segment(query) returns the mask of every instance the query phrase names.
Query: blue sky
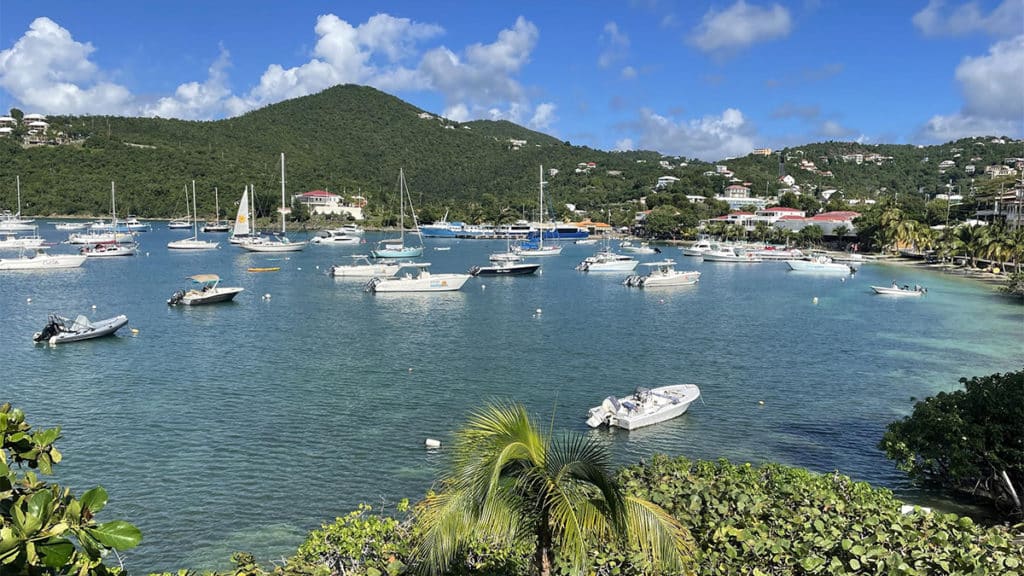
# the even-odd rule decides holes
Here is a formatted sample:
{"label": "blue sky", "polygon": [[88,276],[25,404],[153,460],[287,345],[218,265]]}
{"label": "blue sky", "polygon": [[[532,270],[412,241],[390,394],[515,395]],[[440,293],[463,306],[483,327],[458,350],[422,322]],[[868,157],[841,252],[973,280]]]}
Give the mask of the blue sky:
{"label": "blue sky", "polygon": [[374,86],[428,111],[457,120],[506,119],[575,143],[605,150],[645,149],[711,160],[747,154],[756,147],[777,148],[827,140],[928,144],[974,135],[1024,136],[1024,0],[829,1],[825,0],[691,2],[654,0],[616,1],[470,1],[284,2],[181,0],[166,2],[3,1],[0,5],[0,112],[13,107],[45,114],[106,114],[207,119],[223,118],[346,82]]}

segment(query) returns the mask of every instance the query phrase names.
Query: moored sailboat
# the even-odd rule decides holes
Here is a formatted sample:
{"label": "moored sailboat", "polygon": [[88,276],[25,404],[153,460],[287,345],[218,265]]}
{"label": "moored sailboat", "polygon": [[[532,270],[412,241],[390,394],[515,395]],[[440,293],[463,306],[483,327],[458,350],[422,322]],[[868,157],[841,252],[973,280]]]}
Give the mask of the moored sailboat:
{"label": "moored sailboat", "polygon": [[198,236],[198,227],[197,222],[194,216],[197,211],[195,201],[195,182],[193,179],[192,184],[193,208],[193,213],[192,222],[194,234],[191,238],[169,242],[166,247],[175,250],[205,250],[216,249],[220,243],[201,240]]}
{"label": "moored sailboat", "polygon": [[239,244],[243,249],[254,252],[294,252],[303,250],[308,243],[304,241],[298,242],[291,241],[286,235],[285,200],[285,155],[281,152],[281,205],[279,210],[281,223],[281,229],[280,233],[269,239],[264,239],[257,242],[247,242]]}
{"label": "moored sailboat", "polygon": [[409,246],[405,244],[404,211],[406,199],[408,200],[417,235],[421,234],[415,222],[415,213],[412,207],[404,176],[404,169],[400,168],[399,181],[400,213],[399,229],[401,235],[396,239],[385,239],[378,242],[376,249],[371,251],[372,256],[376,258],[410,258],[422,256],[423,250],[422,237],[418,246]]}

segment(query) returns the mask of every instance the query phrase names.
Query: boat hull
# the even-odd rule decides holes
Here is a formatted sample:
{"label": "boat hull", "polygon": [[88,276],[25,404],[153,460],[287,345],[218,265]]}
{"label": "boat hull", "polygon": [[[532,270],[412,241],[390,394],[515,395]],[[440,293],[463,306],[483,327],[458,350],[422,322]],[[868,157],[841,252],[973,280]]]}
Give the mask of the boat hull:
{"label": "boat hull", "polygon": [[124,315],[119,315],[115,317],[92,323],[88,329],[80,331],[62,331],[46,338],[42,338],[43,333],[37,333],[32,337],[35,342],[55,344],[87,340],[112,335],[119,329],[128,323],[128,318]]}
{"label": "boat hull", "polygon": [[907,289],[887,287],[877,286],[871,286],[872,289],[876,294],[903,297],[920,297],[925,293],[924,290]]}
{"label": "boat hull", "polygon": [[690,404],[701,396],[697,385],[683,384],[653,388],[642,395],[639,392],[633,395],[621,398],[608,397],[600,406],[589,409],[587,422],[590,427],[605,425],[617,427],[628,430],[633,430],[669,420],[678,417],[687,411]]}
{"label": "boat hull", "polygon": [[794,271],[845,274],[850,274],[853,270],[851,267],[845,264],[831,262],[827,263],[823,262],[815,262],[804,260],[785,260],[790,269]]}
{"label": "boat hull", "polygon": [[415,277],[407,276],[392,278],[376,278],[372,280],[368,289],[374,292],[382,293],[397,292],[439,292],[460,290],[465,283],[471,276],[467,274],[431,274],[427,276],[422,275]]}
{"label": "boat hull", "polygon": [[488,266],[476,266],[470,269],[470,274],[474,276],[508,276],[527,275],[534,274],[540,268],[540,264],[522,263],[510,263],[506,265]]}
{"label": "boat hull", "polygon": [[423,251],[423,247],[407,247],[409,248],[393,249],[384,248],[370,251],[374,258],[410,258],[422,256]]}
{"label": "boat hull", "polygon": [[0,270],[39,270],[76,268],[81,266],[87,258],[83,255],[57,255],[41,254],[34,257],[24,258],[0,259]]}
{"label": "boat hull", "polygon": [[245,250],[253,252],[273,253],[290,252],[295,252],[303,250],[306,246],[307,242],[285,242],[270,241],[266,242],[255,242],[236,244]]}
{"label": "boat hull", "polygon": [[212,304],[230,301],[238,294],[245,290],[240,287],[218,287],[218,288],[205,292],[192,291],[188,293],[182,298],[181,303],[188,306],[194,306]]}

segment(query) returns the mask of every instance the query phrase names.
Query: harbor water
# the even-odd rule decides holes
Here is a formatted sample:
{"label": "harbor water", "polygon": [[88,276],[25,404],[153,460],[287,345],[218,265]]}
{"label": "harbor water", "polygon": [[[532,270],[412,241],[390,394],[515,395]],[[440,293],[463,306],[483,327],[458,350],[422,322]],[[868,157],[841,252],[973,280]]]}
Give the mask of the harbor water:
{"label": "harbor water", "polygon": [[[638,290],[621,285],[626,273],[582,273],[573,267],[598,247],[566,244],[561,256],[543,257],[540,275],[471,279],[459,293],[377,294],[363,292],[364,281],[330,278],[328,268],[370,251],[378,235],[356,246],[310,246],[300,253],[250,254],[222,240],[219,250],[174,254],[166,242],[189,235],[158,225],[140,238],[139,256],[88,260],[80,270],[0,273],[0,346],[4,357],[0,399],[23,409],[35,427],[62,426],[62,461],[53,480],[80,492],[102,484],[111,497],[99,520],[126,519],[143,529],[143,544],[125,554],[125,565],[135,573],[180,569],[225,569],[234,550],[250,551],[266,563],[292,554],[307,532],[365,502],[375,506],[420,498],[443,471],[453,435],[470,412],[491,401],[519,401],[553,428],[592,435],[609,445],[618,465],[633,464],[656,453],[742,462],[775,461],[823,472],[838,471],[914,500],[919,495],[876,447],[887,424],[911,412],[914,399],[957,388],[960,377],[1018,370],[1024,357],[1024,307],[980,283],[918,268],[866,263],[853,277],[790,272],[782,261],[753,264],[705,263],[668,246],[640,261],[674,258],[680,268],[703,272],[697,286]],[[632,432],[587,429],[586,412],[605,397],[672,383],[697,383],[703,396],[680,418]],[[31,343],[51,312],[100,319],[126,313],[130,324],[114,337],[54,347]],[[465,271],[506,247],[505,241],[427,239],[423,258],[435,273]],[[203,307],[167,307],[166,300],[199,272],[220,274],[223,285],[245,287],[234,303]],[[928,287],[920,299],[874,295],[869,287],[893,282]],[[441,439],[440,451],[424,451],[425,438]],[[64,236],[51,228],[40,232],[55,242]],[[275,272],[248,272],[252,268],[280,268]]]}

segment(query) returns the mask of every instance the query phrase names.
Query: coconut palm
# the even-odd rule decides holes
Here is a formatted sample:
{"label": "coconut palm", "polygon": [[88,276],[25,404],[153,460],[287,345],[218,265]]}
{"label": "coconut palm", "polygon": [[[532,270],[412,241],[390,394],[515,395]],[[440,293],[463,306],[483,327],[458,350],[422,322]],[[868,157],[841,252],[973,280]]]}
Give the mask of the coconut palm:
{"label": "coconut palm", "polygon": [[495,404],[475,412],[458,436],[452,468],[440,491],[429,495],[417,510],[416,519],[420,535],[413,553],[422,571],[433,574],[446,572],[455,556],[473,535],[513,542],[529,541],[535,547],[534,562],[539,575],[550,575],[556,551],[575,573],[581,573],[593,545],[613,539],[636,546],[655,564],[666,570],[679,570],[692,551],[688,532],[661,508],[646,500],[624,494],[609,472],[610,455],[603,446],[586,437],[572,434],[554,442],[543,433],[520,404]]}

